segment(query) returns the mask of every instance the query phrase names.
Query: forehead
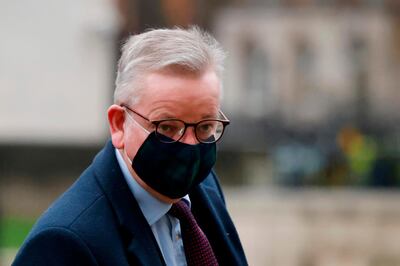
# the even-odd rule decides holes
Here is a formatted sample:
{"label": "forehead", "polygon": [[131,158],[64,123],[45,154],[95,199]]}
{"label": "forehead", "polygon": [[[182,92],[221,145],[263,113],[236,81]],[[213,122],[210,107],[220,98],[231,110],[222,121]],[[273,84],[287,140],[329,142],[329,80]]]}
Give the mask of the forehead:
{"label": "forehead", "polygon": [[183,71],[174,71],[166,70],[162,71],[151,72],[143,76],[141,84],[140,97],[137,107],[149,115],[156,115],[165,112],[170,113],[175,116],[194,116],[206,113],[215,113],[219,110],[220,94],[220,82],[215,72],[210,69],[201,73],[191,73]]}

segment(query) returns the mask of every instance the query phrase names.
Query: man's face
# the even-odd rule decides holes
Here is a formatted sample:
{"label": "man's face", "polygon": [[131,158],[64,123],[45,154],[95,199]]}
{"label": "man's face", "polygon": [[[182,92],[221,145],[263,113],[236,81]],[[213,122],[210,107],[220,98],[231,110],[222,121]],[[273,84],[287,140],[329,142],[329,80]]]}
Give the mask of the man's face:
{"label": "man's face", "polygon": [[[219,108],[220,92],[220,84],[215,72],[211,71],[198,75],[168,71],[153,72],[144,76],[141,84],[142,88],[140,94],[139,102],[130,108],[151,120],[160,120],[170,118],[175,118],[180,119],[188,123],[194,123],[207,118],[217,118]],[[119,138],[120,140],[119,145],[115,145],[113,135],[113,144],[121,150],[125,149],[123,156],[129,166],[128,156],[131,161],[149,134],[129,118],[125,112],[123,122],[122,131]],[[180,141],[189,144],[193,145],[198,143],[192,127],[188,128]],[[137,181],[147,190],[155,196],[162,200],[169,202],[170,200],[154,191],[149,187],[147,187],[129,165],[131,172]],[[151,129],[151,124],[137,115],[131,114],[136,121],[146,128]],[[122,108],[120,112],[124,112]]]}

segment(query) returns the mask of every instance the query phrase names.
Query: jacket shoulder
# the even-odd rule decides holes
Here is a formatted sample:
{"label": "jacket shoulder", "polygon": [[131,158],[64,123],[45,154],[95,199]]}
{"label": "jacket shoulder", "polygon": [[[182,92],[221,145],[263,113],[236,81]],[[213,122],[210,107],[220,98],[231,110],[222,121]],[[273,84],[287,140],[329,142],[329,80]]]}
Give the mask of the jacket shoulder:
{"label": "jacket shoulder", "polygon": [[93,175],[93,171],[90,166],[67,191],[65,191],[57,200],[53,202],[47,210],[41,215],[33,229],[33,232],[38,229],[48,227],[68,227],[84,213],[87,211],[100,201],[105,196],[97,184]]}
{"label": "jacket shoulder", "polygon": [[41,230],[32,236],[24,245],[24,252],[17,256],[12,265],[15,266],[24,265],[98,265],[90,250],[82,239],[72,231],[66,228],[60,227],[48,227]]}
{"label": "jacket shoulder", "polygon": [[[107,249],[102,246],[111,243],[117,246],[119,245],[115,228],[116,228],[114,215],[108,201],[97,182],[92,169],[89,167],[71,187],[65,192],[42,214],[24,242],[16,257],[14,265],[96,265],[94,258],[102,257],[99,253]],[[83,258],[75,261],[71,258]],[[59,260],[63,262],[56,262]]]}

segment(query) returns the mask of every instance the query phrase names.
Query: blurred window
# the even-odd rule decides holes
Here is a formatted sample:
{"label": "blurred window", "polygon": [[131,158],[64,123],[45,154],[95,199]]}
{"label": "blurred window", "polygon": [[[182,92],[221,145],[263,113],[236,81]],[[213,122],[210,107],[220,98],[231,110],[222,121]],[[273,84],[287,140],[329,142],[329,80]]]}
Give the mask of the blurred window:
{"label": "blurred window", "polygon": [[264,114],[265,100],[270,91],[271,77],[271,67],[266,54],[264,50],[255,42],[247,40],[244,46],[244,77],[245,85],[244,83],[246,102],[248,111],[255,115],[263,116]]}
{"label": "blurred window", "polygon": [[355,94],[354,97],[355,119],[359,126],[363,126],[367,121],[369,113],[369,108],[368,106],[369,102],[368,79],[368,47],[367,43],[363,37],[355,35],[351,40],[349,52],[350,66],[352,70],[353,78],[354,90]]}
{"label": "blurred window", "polygon": [[296,96],[303,96],[303,94],[310,90],[315,86],[314,77],[314,73],[315,57],[309,44],[306,39],[300,38],[294,41],[295,57],[295,76]]}

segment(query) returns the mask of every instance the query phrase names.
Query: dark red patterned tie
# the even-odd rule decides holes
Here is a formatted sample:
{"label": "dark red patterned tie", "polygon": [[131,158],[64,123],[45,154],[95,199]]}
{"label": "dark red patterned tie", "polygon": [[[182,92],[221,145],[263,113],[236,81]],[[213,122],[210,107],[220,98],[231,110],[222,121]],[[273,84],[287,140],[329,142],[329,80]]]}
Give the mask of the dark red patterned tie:
{"label": "dark red patterned tie", "polygon": [[218,265],[217,261],[211,246],[206,236],[198,225],[188,205],[182,200],[172,205],[169,213],[180,220],[181,231],[187,263],[190,266],[198,266],[202,265],[211,266]]}

